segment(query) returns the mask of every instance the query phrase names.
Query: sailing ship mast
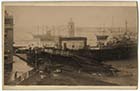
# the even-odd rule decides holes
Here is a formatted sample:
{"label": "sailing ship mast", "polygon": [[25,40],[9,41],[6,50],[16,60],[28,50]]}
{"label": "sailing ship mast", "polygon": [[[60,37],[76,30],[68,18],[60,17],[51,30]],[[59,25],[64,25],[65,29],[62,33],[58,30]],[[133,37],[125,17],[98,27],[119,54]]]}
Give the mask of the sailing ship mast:
{"label": "sailing ship mast", "polygon": [[127,32],[127,24],[128,24],[126,19],[125,24],[125,32]]}
{"label": "sailing ship mast", "polygon": [[112,21],[110,33],[111,32],[112,34],[113,30],[112,32],[113,28],[114,23],[113,25],[114,20],[113,22],[114,19],[112,15]]}

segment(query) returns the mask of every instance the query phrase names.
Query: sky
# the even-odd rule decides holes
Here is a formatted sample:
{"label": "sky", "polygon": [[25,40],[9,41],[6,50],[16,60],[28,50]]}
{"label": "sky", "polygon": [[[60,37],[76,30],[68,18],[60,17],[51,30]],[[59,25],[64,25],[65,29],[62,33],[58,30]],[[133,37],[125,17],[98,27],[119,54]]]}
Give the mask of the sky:
{"label": "sky", "polygon": [[[21,40],[27,38],[29,39],[32,38],[31,34],[37,31],[37,26],[47,25],[48,26],[54,26],[67,25],[68,21],[69,23],[70,18],[72,18],[74,22],[76,27],[112,27],[110,26],[117,27],[124,27],[125,25],[125,21],[126,19],[128,23],[128,27],[137,27],[137,8],[135,7],[131,7],[123,6],[124,7],[113,6],[72,6],[73,7],[67,6],[7,6],[5,7],[9,14],[13,16],[14,18],[14,39],[17,40]],[[23,35],[25,36],[22,36]]]}

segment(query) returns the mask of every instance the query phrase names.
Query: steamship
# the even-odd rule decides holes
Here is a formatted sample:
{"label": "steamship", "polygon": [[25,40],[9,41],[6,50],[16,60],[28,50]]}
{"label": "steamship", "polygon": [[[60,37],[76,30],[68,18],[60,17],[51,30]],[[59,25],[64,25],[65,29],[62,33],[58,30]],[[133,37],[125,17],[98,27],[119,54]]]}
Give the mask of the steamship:
{"label": "steamship", "polygon": [[68,23],[68,28],[70,36],[66,37],[54,36],[52,36],[50,32],[42,35],[34,35],[34,38],[38,38],[39,40],[38,44],[39,43],[42,44],[45,48],[49,48],[63,50],[68,50],[73,52],[80,56],[86,56],[84,57],[95,59],[100,61],[110,59],[118,59],[127,58],[135,56],[137,56],[137,41],[132,39],[131,36],[127,30],[127,21],[126,23],[125,32],[119,36],[115,37],[113,36],[108,42],[108,37],[109,39],[110,35],[103,33],[105,32],[96,35],[97,42],[97,46],[93,47],[91,47],[87,46],[87,38],[85,37],[79,37],[73,36],[74,34],[74,24],[72,20]]}

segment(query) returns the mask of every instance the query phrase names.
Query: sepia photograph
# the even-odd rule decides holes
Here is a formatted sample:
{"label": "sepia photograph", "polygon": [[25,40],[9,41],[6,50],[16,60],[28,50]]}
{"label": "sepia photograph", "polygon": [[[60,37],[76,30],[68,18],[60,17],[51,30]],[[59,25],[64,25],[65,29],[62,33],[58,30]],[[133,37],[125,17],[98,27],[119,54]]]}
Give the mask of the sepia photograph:
{"label": "sepia photograph", "polygon": [[91,87],[101,86],[98,88],[106,87],[110,87],[121,88],[125,87],[132,88],[136,89],[138,84],[138,11],[137,2],[125,2],[2,2],[2,16],[3,34],[2,38],[3,42],[3,85],[4,89],[15,89],[21,86],[23,90],[31,87],[33,87],[29,89],[41,89],[41,87],[48,87],[46,89],[52,86],[61,87],[63,90],[63,86],[72,87]]}

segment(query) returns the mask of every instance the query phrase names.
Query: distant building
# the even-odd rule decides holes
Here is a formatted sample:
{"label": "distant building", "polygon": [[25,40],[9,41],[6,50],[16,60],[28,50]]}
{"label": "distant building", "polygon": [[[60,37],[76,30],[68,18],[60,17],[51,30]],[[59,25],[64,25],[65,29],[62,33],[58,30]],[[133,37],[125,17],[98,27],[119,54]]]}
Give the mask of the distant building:
{"label": "distant building", "polygon": [[4,23],[4,65],[5,69],[12,70],[13,56],[13,17],[8,14],[6,10],[5,12]]}
{"label": "distant building", "polygon": [[69,37],[74,37],[75,35],[74,36],[75,30],[75,26],[73,20],[72,22],[72,18],[68,24]]}
{"label": "distant building", "polygon": [[59,39],[59,42],[60,48],[65,50],[66,49],[76,50],[83,49],[86,47],[87,43],[87,38],[85,37],[63,37]]}

